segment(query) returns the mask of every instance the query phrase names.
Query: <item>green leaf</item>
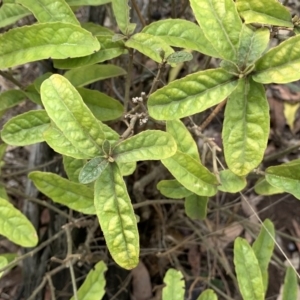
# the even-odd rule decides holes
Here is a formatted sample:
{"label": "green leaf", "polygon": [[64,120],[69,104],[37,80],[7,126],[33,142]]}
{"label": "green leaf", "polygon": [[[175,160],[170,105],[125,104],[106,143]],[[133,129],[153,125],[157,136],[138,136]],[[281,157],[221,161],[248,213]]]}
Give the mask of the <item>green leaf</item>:
{"label": "green leaf", "polygon": [[44,141],[43,133],[50,125],[50,120],[45,110],[34,110],[19,115],[10,119],[3,127],[1,133],[1,137],[7,144],[21,146],[33,144]]}
{"label": "green leaf", "polygon": [[257,181],[254,187],[255,192],[260,195],[270,195],[284,193],[284,190],[279,188],[277,188],[268,183],[265,178],[264,178]]}
{"label": "green leaf", "polygon": [[85,164],[83,168],[81,170],[79,174],[79,182],[83,184],[87,184],[96,180],[106,168],[109,162],[106,158],[102,156],[97,156],[99,157],[95,157]]}
{"label": "green leaf", "polygon": [[300,75],[299,71],[300,65],[300,54],[297,50],[300,46],[300,35],[298,35],[288,39],[277,46],[270,50],[264,55],[256,62],[255,73],[253,79],[258,82],[266,84],[269,83],[287,83],[295,81],[300,79]]}
{"label": "green leaf", "polygon": [[185,289],[185,282],[183,276],[181,272],[174,269],[169,269],[166,274],[164,278],[164,282],[166,286],[163,288],[162,297],[163,300],[180,300],[184,299]]}
{"label": "green leaf", "polygon": [[97,180],[95,184],[95,198],[94,202],[97,214],[106,242],[108,248],[113,258],[117,264],[126,269],[131,269],[138,265],[139,259],[139,236],[136,219],[126,186],[119,169],[116,163],[110,163]]}
{"label": "green leaf", "polygon": [[223,101],[236,87],[238,82],[236,78],[221,68],[211,70],[201,71],[187,76],[182,79],[176,80],[164,87],[151,94],[148,101],[149,114],[154,118],[158,120],[170,120],[177,119],[203,111]]}
{"label": "green leaf", "polygon": [[91,111],[95,117],[99,120],[104,121],[114,120],[119,118],[122,116],[124,109],[121,103],[111,97],[107,96],[107,95],[96,90],[92,90],[83,88],[78,88],[77,90],[85,103]]}
{"label": "green leaf", "polygon": [[266,148],[269,135],[270,121],[269,112],[269,108],[265,93],[264,87],[250,79],[246,78],[240,80],[237,88],[230,96],[227,103],[225,111],[225,119],[223,125],[223,130],[222,134],[223,138],[225,159],[230,170],[238,176],[244,176],[257,167],[262,160]]}
{"label": "green leaf", "polygon": [[23,91],[19,90],[7,90],[9,91],[5,91],[0,94],[0,111],[2,111],[11,108],[25,100],[27,98],[25,93]]}
{"label": "green leaf", "polygon": [[60,75],[52,75],[50,78],[44,81],[41,87],[41,95],[43,104],[49,116],[60,130],[62,131],[64,135],[72,144],[76,148],[81,152],[91,156],[99,155],[102,151],[101,146],[105,138],[104,134],[97,120],[85,104],[77,91],[70,83],[67,79]]}
{"label": "green leaf", "polygon": [[195,194],[194,194],[187,196],[185,199],[185,209],[186,215],[190,218],[194,220],[203,220],[205,219],[207,215],[207,211],[208,197],[204,196],[200,196]]}
{"label": "green leaf", "polygon": [[18,4],[12,3],[4,3],[0,8],[0,26],[1,28],[15,23],[24,17],[31,15],[31,12],[25,8]]}
{"label": "green leaf", "polygon": [[235,3],[231,0],[191,0],[190,2],[197,21],[202,29],[207,39],[218,54],[218,57],[231,61],[235,61],[237,56],[237,50],[239,39],[239,35],[242,29],[242,22],[236,10]]}
{"label": "green leaf", "polygon": [[[4,268],[8,263],[8,261],[5,256],[0,255],[0,269]],[[0,272],[0,280],[2,276],[4,272]]]}
{"label": "green leaf", "polygon": [[99,41],[87,31],[78,26],[71,24],[59,22],[50,23],[36,24],[12,29],[0,36],[0,68],[3,69],[43,59],[47,59],[50,57],[56,59],[62,59],[70,57],[78,57],[88,55],[99,50]]}
{"label": "green leaf", "polygon": [[269,41],[270,37],[270,32],[268,28],[261,28],[257,30],[253,30],[247,25],[243,24],[238,47],[237,59],[237,63],[241,70],[245,70],[246,67],[252,65],[261,56],[268,46]]}
{"label": "green leaf", "polygon": [[204,291],[203,291],[200,296],[199,296],[197,300],[218,300],[217,297],[217,296],[213,290],[209,289],[208,289]]}
{"label": "green leaf", "polygon": [[189,61],[193,59],[193,55],[190,53],[186,51],[176,51],[167,57],[166,60],[169,64],[176,64],[181,63],[187,61]]}
{"label": "green leaf", "polygon": [[54,151],[64,155],[79,159],[86,159],[91,158],[94,156],[83,152],[79,151],[65,136],[62,131],[61,131],[56,127],[52,124],[43,134],[44,139],[45,141]]}
{"label": "green leaf", "polygon": [[258,261],[253,250],[246,240],[239,237],[234,241],[234,261],[236,274],[240,292],[244,300],[264,300],[265,295],[264,290],[263,281]]}
{"label": "green leaf", "polygon": [[38,242],[38,237],[36,231],[34,227],[28,219],[17,209],[8,201],[0,197],[0,234],[4,236],[8,239],[14,243],[23,247],[35,247]]}
{"label": "green leaf", "polygon": [[64,77],[68,79],[71,83],[73,85],[76,87],[81,87],[92,83],[96,81],[103,80],[105,79],[123,75],[127,74],[125,70],[117,66],[108,64],[103,65],[99,65],[95,64],[97,65],[92,65],[84,66],[74,69],[72,69],[68,71],[64,74]]}
{"label": "green leaf", "polygon": [[38,171],[35,171],[30,173],[28,177],[31,179],[37,188],[37,189],[50,198],[56,203],[63,204],[71,209],[85,214],[92,215],[96,213],[95,210],[93,198],[93,190],[82,184],[76,183],[68,180],[57,175],[53,173],[42,172]]}
{"label": "green leaf", "polygon": [[293,269],[292,267],[288,267],[286,271],[286,273],[284,281],[284,287],[283,291],[282,300],[297,300],[298,298],[298,292],[297,275]]}
{"label": "green leaf", "polygon": [[126,47],[133,48],[137,50],[146,56],[159,63],[160,63],[165,59],[171,55],[174,51],[162,38],[145,33],[138,33],[134,35],[125,43]]}
{"label": "green leaf", "polygon": [[198,161],[194,159],[188,155],[179,151],[177,151],[174,155],[166,159],[163,159],[162,162],[165,166],[171,173],[184,187],[198,195],[203,196],[212,196],[216,194],[217,190],[217,185],[218,183],[216,177]]}
{"label": "green leaf", "polygon": [[106,4],[111,2],[111,0],[66,0],[67,3],[71,6],[96,6]]}
{"label": "green leaf", "polygon": [[158,36],[171,46],[188,49],[194,50],[205,54],[214,57],[218,57],[218,55],[214,48],[212,47],[203,32],[201,28],[195,24],[189,21],[181,19],[167,19],[162,21],[153,22],[147,26],[143,28],[142,32],[155,36]]}
{"label": "green leaf", "polygon": [[63,163],[65,171],[69,179],[70,180],[74,182],[79,182],[78,179],[78,178],[80,171],[86,163],[86,160],[73,158],[73,157],[63,155]]}
{"label": "green leaf", "polygon": [[136,166],[136,162],[131,162],[129,163],[118,163],[119,168],[122,175],[123,176],[128,176],[134,173],[135,170],[137,165]]}
{"label": "green leaf", "polygon": [[222,185],[218,186],[218,190],[225,192],[234,193],[236,193],[244,189],[245,188],[247,183],[245,178],[244,177],[240,177],[233,173],[232,171],[228,170],[222,170],[219,175],[220,175],[221,184]]}
{"label": "green leaf", "polygon": [[255,23],[268,24],[276,26],[293,27],[292,18],[291,20],[291,15],[288,9],[283,6],[279,1],[275,0],[237,0],[236,3],[237,8],[241,16],[245,21],[246,24],[251,23]]}
{"label": "green leaf", "polygon": [[56,1],[50,0],[17,0],[17,3],[21,4],[32,12],[38,22],[42,23],[49,22],[61,22],[70,23],[76,25],[81,25],[76,18],[69,5],[63,0],[54,0]]}
{"label": "green leaf", "polygon": [[81,23],[82,28],[83,28],[89,31],[95,36],[99,36],[108,37],[112,38],[114,34],[115,33],[111,30],[105,27],[95,23],[91,22],[87,22],[85,23]]}
{"label": "green leaf", "polygon": [[113,0],[112,3],[113,12],[120,30],[124,35],[129,35],[133,33],[135,28],[136,24],[130,23],[130,8],[128,5],[128,0]]}
{"label": "green leaf", "polygon": [[[88,274],[84,282],[79,289],[77,293],[78,300],[97,300],[102,299],[105,293],[105,288],[106,280],[104,274],[107,270],[107,267],[103,261],[99,261]],[[73,297],[69,300],[74,300],[74,295]]]}
{"label": "green leaf", "polygon": [[101,49],[95,53],[88,56],[77,58],[71,58],[63,60],[54,60],[54,66],[59,69],[71,69],[88,65],[92,65],[98,63],[103,62],[122,55],[125,51],[124,42],[120,41],[113,42],[111,36],[97,36],[97,39],[101,45]]}
{"label": "green leaf", "polygon": [[166,126],[167,132],[171,134],[176,142],[177,146],[177,149],[182,152],[187,154],[197,161],[200,161],[198,148],[193,138],[188,130],[184,124],[179,120],[170,120],[166,122]]}
{"label": "green leaf", "polygon": [[255,254],[259,264],[262,276],[264,288],[265,293],[266,293],[268,286],[268,266],[272,256],[275,244],[275,231],[273,223],[268,219],[266,219],[263,223],[259,235],[255,241],[252,246],[252,248]]}
{"label": "green leaf", "polygon": [[117,145],[113,150],[113,157],[118,163],[123,162],[133,162],[143,160],[158,160],[169,157],[175,153],[177,148],[176,144],[172,136],[168,133],[162,131],[156,130],[146,130],[125,140]]}
{"label": "green leaf", "polygon": [[183,186],[176,180],[162,180],[157,184],[157,188],[160,192],[160,193],[169,198],[179,199],[184,198],[191,195],[193,193],[192,192],[188,190]]}
{"label": "green leaf", "polygon": [[112,145],[116,143],[119,139],[120,138],[119,134],[107,125],[103,123],[99,122],[100,125],[101,123],[101,127],[105,135],[105,139],[109,141]]}
{"label": "green leaf", "polygon": [[49,72],[47,72],[43,74],[34,80],[33,84],[35,89],[38,93],[40,93],[40,89],[43,82],[47,79],[53,75],[53,73]]}
{"label": "green leaf", "polygon": [[292,161],[288,163],[277,166],[273,166],[266,169],[266,173],[265,175],[267,182],[273,186],[293,195],[298,199],[300,199],[300,164],[299,160],[295,161]]}

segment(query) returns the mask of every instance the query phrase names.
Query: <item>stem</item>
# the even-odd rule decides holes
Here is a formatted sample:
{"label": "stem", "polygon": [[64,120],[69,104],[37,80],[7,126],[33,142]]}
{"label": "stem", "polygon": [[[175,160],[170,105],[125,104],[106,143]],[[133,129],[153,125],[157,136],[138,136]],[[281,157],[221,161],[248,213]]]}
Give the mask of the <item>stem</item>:
{"label": "stem", "polygon": [[2,76],[17,86],[21,89],[23,89],[24,88],[20,82],[15,79],[12,75],[7,72],[1,71],[0,69],[0,75]]}
{"label": "stem", "polygon": [[147,25],[137,5],[135,0],[131,0],[133,7],[135,10],[142,25],[142,27],[145,27]]}
{"label": "stem", "polygon": [[133,66],[133,49],[129,48],[131,49],[128,49],[129,53],[129,57],[128,70],[126,81],[125,90],[124,109],[124,113],[126,113],[128,109],[129,104],[130,92],[131,82]]}
{"label": "stem", "polygon": [[210,123],[216,116],[225,105],[227,101],[228,100],[225,100],[223,101],[217,105],[211,113],[203,123],[198,127],[199,131],[203,131],[203,129],[207,127]]}
{"label": "stem", "polygon": [[162,72],[164,69],[165,64],[164,63],[160,63],[162,64],[159,64],[158,72],[157,72],[156,76],[153,81],[152,85],[149,92],[147,96],[148,99],[149,97],[155,89],[157,85],[160,80],[160,79]]}

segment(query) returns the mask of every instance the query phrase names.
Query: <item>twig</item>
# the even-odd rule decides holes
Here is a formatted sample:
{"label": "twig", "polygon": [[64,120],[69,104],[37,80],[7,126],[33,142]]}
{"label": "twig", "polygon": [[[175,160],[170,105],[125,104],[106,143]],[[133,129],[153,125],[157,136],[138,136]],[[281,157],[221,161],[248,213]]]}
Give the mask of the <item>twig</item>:
{"label": "twig", "polygon": [[165,63],[161,63],[160,65],[159,63],[158,71],[155,78],[154,79],[151,87],[149,92],[147,96],[148,99],[149,97],[155,89],[157,85],[160,80],[161,75],[163,70],[164,70],[165,66]]}
{"label": "twig", "polygon": [[133,7],[135,10],[142,25],[142,27],[145,27],[147,25],[137,5],[135,0],[131,0]]}
{"label": "twig", "polygon": [[124,108],[124,113],[126,113],[128,109],[129,105],[129,101],[130,93],[131,82],[133,67],[133,49],[131,48],[128,49],[129,53],[129,58],[127,75],[126,80],[125,87],[125,91]]}
{"label": "twig", "polygon": [[129,137],[133,132],[134,127],[137,120],[138,120],[138,116],[136,115],[134,115],[131,119],[128,127],[125,131],[120,138],[120,140],[123,140]]}
{"label": "twig", "polygon": [[295,150],[299,149],[300,147],[300,143],[295,144],[297,145],[293,145],[282,151],[278,152],[275,153],[265,157],[263,161],[264,163],[267,162],[273,161],[286,155],[289,154]]}
{"label": "twig", "polygon": [[0,75],[2,76],[17,86],[21,89],[23,89],[24,88],[20,82],[15,79],[12,75],[7,72],[3,71],[0,70]]}
{"label": "twig", "polygon": [[[51,210],[68,219],[69,220],[74,221],[74,219],[66,213],[44,200],[36,199],[38,198],[31,197],[21,192],[16,189],[12,188],[6,188],[9,194],[22,196],[23,197],[30,201],[38,204],[42,206],[46,207]],[[5,186],[4,184],[0,182],[0,186]]]}
{"label": "twig", "polygon": [[184,205],[184,200],[173,200],[161,199],[157,199],[155,200],[146,200],[140,203],[137,203],[133,204],[133,208],[136,209],[137,209],[144,206],[151,205],[155,205],[160,204],[158,205],[171,204],[177,204]]}
{"label": "twig", "polygon": [[201,131],[202,132],[204,128],[206,128],[216,116],[225,105],[227,100],[225,100],[223,101],[217,105],[211,113],[202,124],[198,127],[199,131]]}
{"label": "twig", "polygon": [[25,259],[25,258],[33,256],[35,254],[45,247],[50,244],[64,233],[63,229],[50,238],[44,242],[42,243],[31,251],[23,255],[16,258],[11,262],[4,267],[2,268],[0,268],[0,273],[5,271],[13,267],[19,263],[17,262],[19,262]]}

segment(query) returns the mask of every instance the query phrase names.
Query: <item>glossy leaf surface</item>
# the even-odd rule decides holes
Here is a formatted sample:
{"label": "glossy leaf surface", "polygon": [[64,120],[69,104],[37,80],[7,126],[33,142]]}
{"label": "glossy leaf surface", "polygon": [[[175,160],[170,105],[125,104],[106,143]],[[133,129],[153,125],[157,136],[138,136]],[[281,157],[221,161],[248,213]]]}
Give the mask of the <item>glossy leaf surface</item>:
{"label": "glossy leaf surface", "polygon": [[85,165],[81,170],[79,174],[79,182],[86,184],[95,181],[101,174],[107,166],[109,162],[108,161],[108,160],[103,157],[98,156],[92,159],[87,163]]}
{"label": "glossy leaf surface", "polygon": [[143,28],[142,32],[152,35],[160,37],[168,44],[171,46],[188,49],[194,50],[205,54],[214,57],[218,57],[218,55],[214,48],[212,47],[203,32],[201,28],[195,24],[189,21],[181,19],[166,19],[160,21],[154,22]]}
{"label": "glossy leaf surface", "polygon": [[253,250],[246,240],[239,237],[234,241],[234,262],[236,274],[240,292],[244,300],[264,300],[264,289],[262,277],[258,261]]}
{"label": "glossy leaf surface", "polygon": [[297,300],[298,298],[298,289],[299,291],[298,284],[297,275],[293,269],[292,267],[288,267],[286,271],[286,273],[284,281],[284,287],[282,296],[282,300]]}
{"label": "glossy leaf surface", "polygon": [[83,66],[90,65],[106,61],[119,56],[125,52],[124,41],[119,41],[113,42],[111,36],[97,36],[97,39],[101,45],[101,49],[95,53],[84,57],[75,58],[71,58],[63,60],[54,60],[54,66],[59,69],[70,69],[77,68]]}
{"label": "glossy leaf surface", "polygon": [[71,9],[69,5],[63,0],[37,0],[39,1],[33,0],[17,0],[18,4],[19,3],[31,11],[37,20],[37,21],[41,23],[50,22],[63,22],[72,24],[79,25],[79,23]]}
{"label": "glossy leaf surface", "polygon": [[266,84],[269,83],[287,83],[295,81],[300,79],[300,75],[299,71],[300,65],[300,54],[298,50],[300,46],[300,35],[298,35],[288,39],[277,46],[270,50],[264,55],[256,62],[255,73],[253,79],[258,82]]}
{"label": "glossy leaf surface", "polygon": [[77,91],[70,83],[67,79],[60,75],[52,75],[50,78],[44,81],[41,87],[41,91],[42,101],[49,116],[60,130],[62,131],[64,135],[79,151],[87,154],[93,156],[99,155],[101,152],[101,144],[103,143],[105,136],[97,120],[85,104]]}
{"label": "glossy leaf surface", "polygon": [[138,33],[134,35],[124,44],[128,47],[136,49],[137,50],[146,56],[159,63],[160,63],[166,58],[171,55],[174,51],[162,38],[145,33]]}
{"label": "glossy leaf surface", "polygon": [[90,65],[81,67],[67,71],[64,75],[64,77],[68,79],[74,87],[82,87],[97,81],[118,76],[125,75],[126,71],[123,69],[117,66],[108,64],[103,65],[99,65],[98,64],[94,65]]}
{"label": "glossy leaf surface", "polygon": [[38,237],[36,231],[34,227],[28,219],[17,209],[8,201],[0,197],[0,208],[1,206],[0,215],[0,234],[4,236],[8,239],[14,243],[23,247],[35,247],[38,242]]}
{"label": "glossy leaf surface", "polygon": [[241,79],[237,88],[230,96],[227,102],[225,113],[225,117],[222,134],[223,138],[225,159],[230,170],[238,176],[243,176],[247,174],[260,164],[263,158],[264,152],[266,148],[269,135],[270,120],[268,103],[265,95],[265,91],[263,86],[249,79]]}
{"label": "glossy leaf surface", "polygon": [[37,188],[37,189],[50,198],[56,203],[62,204],[76,211],[81,212],[85,214],[95,214],[95,210],[93,198],[93,190],[81,184],[77,183],[71,181],[61,177],[53,173],[34,171],[29,174],[29,177],[33,182]]}
{"label": "glossy leaf surface", "polygon": [[273,166],[266,169],[266,179],[268,183],[284,191],[293,195],[298,199],[300,199],[300,164],[299,160],[295,161],[292,161],[288,163],[277,166]]}
{"label": "glossy leaf surface", "polygon": [[201,71],[187,76],[182,79],[176,80],[172,82],[150,95],[148,102],[149,115],[158,120],[170,120],[177,119],[203,111],[223,101],[236,87],[238,82],[234,76],[221,69],[214,69],[212,70]]}
{"label": "glossy leaf surface", "polygon": [[24,113],[12,118],[5,124],[1,132],[1,137],[7,144],[21,146],[33,144],[44,141],[43,133],[49,128],[50,124],[50,120],[45,110],[36,110]]}
{"label": "glossy leaf surface", "polygon": [[268,219],[266,219],[263,223],[259,235],[253,244],[252,247],[258,261],[260,268],[262,276],[264,286],[264,290],[266,293],[268,286],[268,266],[272,256],[275,244],[275,231],[273,223]]}
{"label": "glossy leaf surface", "polygon": [[252,1],[244,0],[237,0],[236,3],[237,8],[241,16],[245,21],[246,24],[251,23],[255,23],[268,24],[276,26],[293,27],[293,24],[291,19],[291,15],[288,9],[281,4],[281,3],[276,0],[250,0]]}
{"label": "glossy leaf surface", "polygon": [[167,272],[164,278],[164,282],[166,286],[163,289],[162,296],[162,300],[180,300],[184,299],[185,287],[185,282],[183,276],[181,272],[174,269],[170,268]]}
{"label": "glossy leaf surface", "polygon": [[[102,299],[105,293],[105,289],[106,281],[104,274],[107,270],[107,267],[103,261],[99,261],[91,270],[86,277],[85,280],[79,289],[77,293],[78,300],[97,300]],[[70,299],[74,300],[74,296]]]}
{"label": "glossy leaf surface", "polygon": [[188,217],[194,220],[203,220],[205,219],[207,215],[207,211],[208,197],[204,196],[200,196],[195,194],[194,194],[187,196],[185,199],[185,212]]}
{"label": "glossy leaf surface", "polygon": [[78,179],[78,178],[80,171],[86,163],[86,160],[82,159],[78,159],[68,156],[63,155],[63,163],[64,169],[68,177],[68,179],[74,182],[79,182]]}
{"label": "glossy leaf surface", "polygon": [[177,151],[174,155],[166,159],[163,159],[162,162],[165,166],[171,173],[184,187],[198,195],[203,196],[212,196],[216,194],[218,181],[215,176],[199,162],[190,157],[190,156],[179,151]]}
{"label": "glossy leaf surface", "polygon": [[158,160],[169,157],[175,153],[177,148],[176,144],[172,136],[168,133],[162,131],[156,130],[147,130],[125,140],[117,145],[113,150],[113,158],[118,162],[131,162],[143,160]]}
{"label": "glossy leaf surface", "polygon": [[173,137],[177,145],[177,149],[182,152],[187,154],[197,161],[200,161],[198,148],[195,141],[190,133],[184,124],[179,120],[170,120],[166,122],[166,128],[168,133],[170,133]]}
{"label": "glossy leaf surface", "polygon": [[217,296],[213,290],[209,289],[208,289],[204,291],[203,291],[200,296],[199,296],[197,300],[218,300]]}
{"label": "glossy leaf surface", "polygon": [[96,90],[92,90],[83,88],[79,88],[77,89],[83,100],[88,107],[96,118],[101,121],[105,121],[114,120],[122,116],[124,109],[121,103],[113,98],[107,95]]}
{"label": "glossy leaf surface", "polygon": [[13,24],[24,17],[31,15],[31,12],[27,9],[18,4],[14,3],[4,3],[0,8],[0,26],[1,28],[7,26],[11,24]]}
{"label": "glossy leaf surface", "polygon": [[109,250],[113,258],[117,264],[126,269],[131,269],[138,265],[139,257],[139,236],[136,219],[130,199],[121,173],[116,163],[110,163],[104,170],[101,175],[97,180],[95,184],[95,198],[94,202],[98,218]]}
{"label": "glossy leaf surface", "polygon": [[57,59],[62,59],[70,57],[78,57],[88,55],[99,49],[100,45],[96,38],[94,37],[87,31],[78,26],[71,24],[59,22],[55,22],[50,25],[48,24],[36,24],[12,29],[0,36],[0,68],[3,69],[43,59],[48,59],[49,57]]}
{"label": "glossy leaf surface", "polygon": [[237,54],[237,48],[239,40],[239,34],[242,28],[242,22],[237,12],[234,2],[231,0],[189,0],[197,21],[204,32],[205,35],[218,54],[218,57],[231,61],[235,61]]}
{"label": "glossy leaf surface", "polygon": [[244,189],[245,188],[247,183],[245,178],[244,177],[240,177],[235,174],[229,170],[222,170],[219,175],[220,176],[221,184],[222,185],[218,186],[218,190],[225,192],[234,193],[236,193]]}
{"label": "glossy leaf surface", "polygon": [[44,130],[43,136],[45,141],[52,149],[61,154],[73,157],[74,158],[81,159],[85,159],[92,158],[93,156],[86,153],[82,152],[75,147],[65,136],[62,131],[61,131],[56,127],[52,125],[45,131]]}
{"label": "glossy leaf surface", "polygon": [[128,4],[128,0],[113,0],[112,2],[112,6],[115,18],[116,18],[117,23],[120,30],[124,35],[128,35],[132,34],[135,28],[135,24],[130,23],[130,8]]}
{"label": "glossy leaf surface", "polygon": [[157,188],[160,192],[160,193],[169,198],[180,199],[191,195],[193,193],[192,192],[188,190],[181,184],[176,180],[162,180],[157,184]]}

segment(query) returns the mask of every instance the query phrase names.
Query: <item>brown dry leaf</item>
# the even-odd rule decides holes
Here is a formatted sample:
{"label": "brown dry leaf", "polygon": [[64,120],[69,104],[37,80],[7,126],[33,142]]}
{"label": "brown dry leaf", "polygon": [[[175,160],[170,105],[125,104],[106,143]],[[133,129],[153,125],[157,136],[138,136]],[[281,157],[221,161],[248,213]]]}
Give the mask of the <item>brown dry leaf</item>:
{"label": "brown dry leaf", "polygon": [[292,91],[292,89],[288,86],[290,85],[273,85],[272,84],[271,89],[273,96],[281,100],[292,102],[299,102],[300,100],[300,92]]}
{"label": "brown dry leaf", "polygon": [[284,114],[284,106],[283,101],[279,100],[276,100],[276,99],[272,97],[268,97],[268,100],[270,108],[270,114],[272,127],[274,131],[278,134],[282,133],[283,132],[285,127],[286,121]]}
{"label": "brown dry leaf", "polygon": [[199,249],[197,245],[193,245],[189,248],[188,255],[188,261],[191,267],[192,274],[197,277],[200,273],[200,265],[201,255]]}
{"label": "brown dry leaf", "polygon": [[222,232],[224,234],[219,238],[218,242],[218,246],[222,249],[224,249],[232,242],[241,234],[243,230],[243,226],[239,223],[238,222],[234,222],[228,226],[224,228]]}
{"label": "brown dry leaf", "polygon": [[140,261],[137,267],[132,270],[131,272],[133,280],[132,281],[132,291],[131,300],[148,300],[152,298],[152,290],[150,277],[149,273],[147,269],[142,261]]}

